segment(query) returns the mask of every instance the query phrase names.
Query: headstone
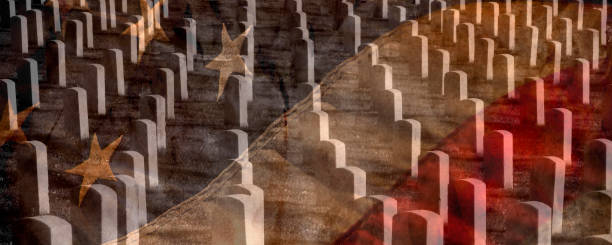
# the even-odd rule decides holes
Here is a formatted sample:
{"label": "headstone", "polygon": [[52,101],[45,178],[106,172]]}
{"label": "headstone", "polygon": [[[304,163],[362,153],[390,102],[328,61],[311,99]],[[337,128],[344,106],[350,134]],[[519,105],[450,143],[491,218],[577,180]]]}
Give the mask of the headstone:
{"label": "headstone", "polygon": [[586,59],[590,61],[592,65],[592,70],[599,70],[600,57],[599,56],[600,50],[599,36],[599,32],[594,29],[588,28],[578,32],[578,38],[580,41],[578,44],[578,56]]}
{"label": "headstone", "polygon": [[146,191],[146,173],[144,159],[143,155],[135,151],[121,151],[115,153],[110,163],[111,168],[115,174],[124,175],[132,177],[137,185],[137,217],[137,225],[140,226],[147,224],[147,214]]}
{"label": "headstone", "polygon": [[373,229],[369,229],[369,234],[379,241],[381,241],[385,244],[392,244],[393,238],[393,221],[394,217],[397,213],[397,200],[391,197],[383,195],[370,195],[356,200],[354,206],[359,207],[363,206],[372,207],[369,205],[373,205],[373,208],[369,210],[374,217],[368,221],[378,224],[382,224],[381,226],[377,226]]}
{"label": "headstone", "polygon": [[449,72],[450,66],[450,56],[449,51],[442,49],[429,50],[429,63],[428,67],[429,83],[429,90],[432,94],[443,95],[443,80],[446,73]]}
{"label": "headstone", "polygon": [[160,95],[146,95],[141,98],[139,105],[140,114],[140,118],[148,119],[154,122],[156,127],[156,133],[157,149],[163,152],[166,148],[166,103],[164,98]]}
{"label": "headstone", "polygon": [[438,213],[445,222],[448,220],[448,196],[449,174],[449,157],[446,153],[439,151],[429,151],[419,163],[418,178],[417,186],[419,193],[423,193],[421,205],[422,204],[424,209]]}
{"label": "headstone", "polygon": [[221,197],[217,197],[214,201],[214,205],[211,209],[209,215],[214,218],[216,225],[212,226],[211,235],[212,233],[212,244],[245,244],[264,245],[264,228],[263,191],[253,185],[240,186],[242,189],[249,188],[244,191],[249,194],[234,194]]}
{"label": "headstone", "polygon": [[[394,89],[384,89],[386,90],[372,92],[374,96],[373,100],[373,104],[374,109],[378,114],[378,121],[380,126],[385,127],[393,127],[396,121],[402,120],[402,94],[400,90]],[[390,135],[386,135],[383,132],[383,138],[390,140]]]}
{"label": "headstone", "polygon": [[528,64],[530,68],[536,67],[538,63],[538,55],[539,31],[538,27],[528,26],[528,32],[529,30],[531,34],[530,43],[530,49],[528,57]]}
{"label": "headstone", "polygon": [[89,138],[89,127],[87,104],[87,92],[83,88],[75,87],[66,90],[64,97],[64,127],[66,135],[69,139],[74,139],[84,142]]}
{"label": "headstone", "polygon": [[153,92],[164,97],[165,101],[166,113],[167,119],[174,119],[175,115],[174,110],[175,83],[174,78],[175,76],[172,70],[167,68],[158,68],[157,73],[155,77],[153,82],[154,86]]}
{"label": "headstone", "polygon": [[582,236],[588,236],[604,234],[608,234],[612,228],[612,191],[608,190],[600,190],[585,193],[580,197],[578,206],[581,214],[581,219],[579,222],[582,229]]}
{"label": "headstone", "polygon": [[83,22],[76,20],[67,20],[65,26],[64,39],[66,46],[67,55],[71,55],[79,57],[83,57],[83,47],[84,43],[83,32]]}
{"label": "headstone", "polygon": [[225,147],[225,152],[222,157],[223,159],[227,159],[245,162],[249,161],[249,154],[248,148],[249,146],[248,135],[245,131],[238,129],[234,129],[230,130],[226,130],[226,138],[224,139],[227,143]]}
{"label": "headstone", "polygon": [[561,62],[562,46],[560,42],[556,41],[546,41],[546,45],[549,51],[549,60],[553,60],[553,85],[557,85],[560,83],[561,67]]}
{"label": "headstone", "polygon": [[504,14],[499,17],[499,27],[498,32],[500,42],[504,47],[510,50],[515,50],[515,16],[512,14]]}
{"label": "headstone", "polygon": [[507,54],[500,54],[494,56],[493,61],[493,85],[495,89],[495,96],[503,95],[510,99],[516,99],[515,88],[515,63],[514,56]]}
{"label": "headstone", "polygon": [[0,16],[1,26],[4,28],[9,28],[11,25],[11,18],[15,16],[16,15],[16,11],[15,0],[2,0],[4,1],[0,1]]}
{"label": "headstone", "polygon": [[603,138],[599,138],[589,142],[584,152],[584,166],[582,175],[583,191],[585,192],[603,190],[612,190],[612,141]]}
{"label": "headstone", "polygon": [[548,153],[549,155],[556,156],[562,159],[569,166],[572,162],[571,156],[572,154],[572,112],[567,109],[563,108],[554,108],[547,113],[546,118],[546,128],[551,131],[545,135],[550,138],[550,145],[553,146],[561,145],[561,147],[549,147],[550,149]]}
{"label": "headstone", "polygon": [[133,122],[130,131],[130,148],[139,153],[144,157],[147,181],[147,187],[157,187],[159,182],[158,179],[158,160],[156,126],[154,122],[148,119],[141,119]]}
{"label": "headstone", "polygon": [[475,16],[475,22],[473,23],[480,25],[482,21],[482,0],[476,0],[475,3],[470,4],[470,5]]}
{"label": "headstone", "polygon": [[400,45],[400,53],[406,55],[406,57],[410,57],[408,61],[408,69],[409,73],[423,80],[427,79],[429,71],[428,52],[428,38],[424,36],[418,35],[408,37],[406,41],[410,45]]}
{"label": "headstone", "polygon": [[72,234],[73,234],[71,225],[65,220],[55,216],[49,215],[40,215],[42,216],[29,217],[24,219],[19,222],[18,227],[15,231],[18,243],[21,244],[42,244],[65,245],[71,245],[73,241]]}
{"label": "headstone", "polygon": [[104,180],[103,184],[111,188],[117,194],[117,236],[122,237],[134,230],[138,229],[139,225],[138,207],[139,203],[138,196],[138,185],[133,177],[125,175],[115,175],[116,181],[108,181]]}
{"label": "headstone", "polygon": [[450,46],[454,45],[457,41],[456,29],[459,24],[460,18],[460,12],[455,9],[447,9],[443,11],[443,19],[442,28],[443,38],[443,42],[445,46]]}
{"label": "headstone", "polygon": [[[77,208],[77,203],[70,210],[71,223],[75,226],[75,243],[82,244],[99,244],[113,240],[117,238],[117,195],[112,189],[104,185],[98,184],[92,184],[88,190],[81,204]],[[75,188],[74,201],[78,203],[78,193],[80,188]]]}
{"label": "headstone", "polygon": [[15,146],[15,153],[18,170],[17,186],[19,191],[18,193],[20,202],[21,215],[26,217],[31,216],[50,214],[49,191],[47,152],[47,148],[42,142],[36,141],[27,141]]}
{"label": "headstone", "polygon": [[83,25],[82,24],[83,35],[84,39],[83,40],[84,46],[88,48],[94,48],[94,37],[93,33],[94,33],[93,21],[93,17],[92,13],[86,12],[79,12],[79,14],[77,18]]}
{"label": "headstone", "polygon": [[457,39],[457,45],[455,51],[457,55],[457,61],[461,63],[473,63],[475,58],[475,42],[474,25],[471,23],[463,23],[458,25],[456,29],[457,35],[456,33]]}
{"label": "headstone", "polygon": [[578,31],[583,30],[584,11],[584,0],[577,0],[578,4],[577,14],[576,19],[576,28]]}
{"label": "headstone", "polygon": [[594,9],[598,16],[599,22],[597,26],[596,25],[596,29],[600,34],[600,42],[605,46],[607,42],[607,36],[606,38],[607,28],[607,19],[608,15],[607,10],[607,0],[602,0],[603,3],[601,8],[594,8]]}
{"label": "headstone", "polygon": [[484,11],[482,17],[484,21],[482,23],[484,31],[487,34],[494,37],[497,37],[498,33],[498,29],[499,9],[499,3],[495,2],[486,2],[483,7]]}
{"label": "headstone", "polygon": [[236,127],[244,128],[248,127],[248,102],[246,97],[248,86],[247,86],[245,77],[237,75],[233,75],[228,79],[225,90],[224,94],[222,96],[223,105],[224,109],[224,119],[225,125],[230,125]]}
{"label": "headstone", "polygon": [[[116,28],[116,5],[115,0],[108,0],[108,18],[110,26],[110,28]],[[167,0],[166,1],[163,2],[167,2]]]}
{"label": "headstone", "polygon": [[189,71],[193,71],[194,69],[194,57],[197,53],[197,43],[196,36],[197,38],[196,27],[196,22],[194,19],[190,18],[185,18],[186,30],[187,30],[186,37],[186,58],[187,70]]}
{"label": "headstone", "polygon": [[359,16],[355,15],[348,15],[345,19],[341,27],[340,26],[340,31],[343,37],[343,41],[345,50],[355,54],[358,52],[358,49],[361,44],[361,20]]}
{"label": "headstone", "polygon": [[299,83],[315,83],[314,66],[314,45],[313,41],[307,38],[303,38],[298,40],[294,41],[294,46],[293,61],[292,63],[296,81]]}
{"label": "headstone", "polygon": [[181,53],[172,53],[170,56],[170,62],[168,62],[169,68],[174,72],[175,78],[174,76],[175,86],[174,90],[175,92],[175,98],[182,100],[187,100],[188,98],[187,74],[186,59],[185,55]]}
{"label": "headstone", "polygon": [[8,128],[0,128],[0,130],[14,130],[18,129],[17,114],[18,113],[17,108],[17,104],[15,83],[9,79],[0,79],[0,107],[3,113],[2,117],[6,117],[8,124]]}
{"label": "headstone", "polygon": [[375,16],[378,18],[387,19],[388,17],[388,0],[377,0],[375,1],[376,3]]}
{"label": "headstone", "polygon": [[591,69],[590,67],[590,63],[587,59],[581,58],[576,58],[574,62],[573,77],[570,89],[568,89],[568,99],[576,103],[581,103],[585,105],[590,104],[590,73]]}
{"label": "headstone", "polygon": [[52,11],[52,15],[53,25],[54,29],[53,29],[55,33],[60,33],[62,30],[62,26],[60,10],[59,5],[59,0],[47,0],[46,4],[47,3],[49,3],[51,5]]}
{"label": "headstone", "polygon": [[21,15],[16,15],[11,18],[11,40],[14,51],[18,53],[27,54],[28,52],[28,26],[26,17]]}
{"label": "headstone", "polygon": [[507,215],[506,225],[507,229],[504,235],[505,244],[527,244],[550,245],[552,240],[551,227],[551,222],[552,212],[550,206],[538,201],[529,201],[514,204],[508,208],[509,212]]}
{"label": "headstone", "polygon": [[89,64],[83,67],[85,71],[83,80],[79,81],[79,85],[87,91],[87,95],[88,107],[93,111],[90,111],[99,115],[106,115],[106,107],[105,70],[103,66],[98,64]]}
{"label": "headstone", "polygon": [[144,23],[145,21],[142,15],[133,15],[129,17],[129,23],[134,23],[135,26],[133,28],[136,30],[130,30],[130,33],[137,33],[138,49],[138,54],[143,53],[144,53],[146,48],[145,45],[145,25]]}
{"label": "headstone", "polygon": [[65,46],[63,42],[59,40],[51,40],[48,44],[46,50],[45,58],[45,62],[47,69],[47,81],[53,84],[58,85],[61,87],[66,87],[66,59]]}
{"label": "headstone", "polygon": [[359,87],[374,87],[371,85],[373,77],[375,78],[372,71],[374,66],[378,64],[379,53],[378,47],[379,46],[373,43],[368,44],[363,46],[363,50],[361,52],[366,53],[358,58],[359,74],[358,72],[359,80]]}
{"label": "headstone", "polygon": [[38,65],[37,61],[31,58],[24,58],[18,66],[17,69],[17,80],[16,85],[17,99],[17,103],[19,111],[28,107],[33,106],[39,109],[40,105],[39,82]]}
{"label": "headstone", "polygon": [[553,10],[552,6],[551,6],[543,4],[542,5],[538,5],[534,10],[535,13],[543,13],[534,24],[541,32],[540,34],[545,36],[540,36],[546,40],[552,40],[552,32]]}
{"label": "headstone", "polygon": [[27,23],[28,37],[29,43],[34,47],[44,47],[43,26],[42,11],[37,9],[33,10],[28,10],[25,15],[27,19]]}
{"label": "headstone", "polygon": [[468,98],[468,90],[467,75],[464,71],[455,70],[457,71],[452,71],[445,73],[444,77],[444,81],[442,85],[442,94],[446,97],[452,100],[456,100],[455,102],[459,100],[464,100]]}
{"label": "headstone", "polygon": [[122,26],[127,27],[127,33],[123,33],[120,42],[120,46],[127,61],[131,62],[132,64],[136,64],[138,61],[138,41],[139,43],[138,36],[138,29],[137,25],[131,22],[127,22]]}
{"label": "headstone", "polygon": [[395,123],[392,146],[393,148],[393,164],[400,165],[400,169],[410,169],[412,178],[416,178],[418,175],[418,161],[421,151],[421,124],[419,121],[412,119],[406,119],[404,120],[400,120]]}
{"label": "headstone", "polygon": [[413,210],[411,211],[404,211],[400,212],[393,217],[393,244],[416,244],[439,245],[443,244],[444,232],[444,221],[442,217],[436,213],[426,210]]}
{"label": "headstone", "polygon": [[[432,0],[434,1],[429,1],[429,5],[428,20],[432,22],[432,26],[433,24],[435,27],[435,23],[439,23],[440,25],[439,26],[441,27],[442,16],[441,14],[446,8],[446,2],[443,0]],[[438,21],[437,18],[441,18]],[[437,19],[434,19],[434,15],[435,17]],[[437,13],[434,12],[438,11],[437,12]]]}
{"label": "headstone", "polygon": [[568,56],[572,56],[573,54],[573,48],[572,44],[573,40],[573,28],[572,19],[568,18],[560,18],[561,23],[559,23],[559,27],[555,28],[559,30],[555,32],[559,34],[557,40],[559,40],[562,44],[564,52],[564,55]]}
{"label": "headstone", "polygon": [[108,83],[106,85],[106,92],[109,94],[116,94],[121,96],[125,95],[124,67],[123,64],[123,52],[119,49],[109,49],[105,51],[104,62],[104,68],[106,72],[106,78]]}
{"label": "headstone", "polygon": [[487,186],[495,188],[513,189],[513,137],[510,132],[503,130],[496,130],[487,134],[484,138],[484,145],[483,170],[484,180]]}
{"label": "headstone", "polygon": [[566,164],[561,158],[548,156],[540,159],[533,163],[530,178],[530,199],[541,202],[552,208],[552,234],[558,234],[562,232],[563,211],[565,175],[565,168]]}
{"label": "headstone", "polygon": [[396,26],[405,21],[406,21],[406,8],[403,6],[393,6],[390,8],[389,15],[389,21],[392,26]]}
{"label": "headstone", "polygon": [[451,237],[450,240],[462,244],[485,245],[487,229],[486,222],[487,217],[486,212],[487,207],[486,202],[486,188],[485,183],[477,179],[470,178],[452,181],[450,189],[449,199],[450,204],[449,209],[451,220],[449,217],[449,234],[457,234],[457,236]]}
{"label": "headstone", "polygon": [[493,80],[493,64],[494,50],[495,44],[493,39],[489,38],[478,38],[475,43],[475,55],[476,68],[474,72],[487,80]]}

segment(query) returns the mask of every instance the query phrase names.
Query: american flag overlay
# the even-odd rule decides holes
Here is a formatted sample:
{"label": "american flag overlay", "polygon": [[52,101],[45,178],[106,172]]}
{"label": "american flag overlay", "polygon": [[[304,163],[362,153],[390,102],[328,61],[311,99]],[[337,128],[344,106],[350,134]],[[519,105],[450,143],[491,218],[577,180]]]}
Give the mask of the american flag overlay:
{"label": "american flag overlay", "polygon": [[612,244],[612,44],[608,44],[609,10],[607,0],[73,0],[0,0],[0,244],[88,245],[105,244],[182,244],[259,245],[267,244],[494,245]]}

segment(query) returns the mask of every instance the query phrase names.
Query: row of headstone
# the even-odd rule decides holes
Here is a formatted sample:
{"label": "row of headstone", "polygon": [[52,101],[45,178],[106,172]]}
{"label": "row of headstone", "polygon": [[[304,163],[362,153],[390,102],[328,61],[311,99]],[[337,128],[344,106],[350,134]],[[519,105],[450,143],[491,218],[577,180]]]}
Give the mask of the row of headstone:
{"label": "row of headstone", "polygon": [[291,15],[293,32],[293,61],[292,63],[296,82],[314,85],[315,83],[314,60],[314,43],[310,38],[309,30],[307,24],[307,14],[302,11],[302,0],[292,0],[289,8],[293,11]]}
{"label": "row of headstone", "polygon": [[[42,143],[37,141],[28,141],[14,148],[20,176],[17,185],[20,195],[20,205],[23,217],[32,217],[23,219],[17,236],[24,241],[35,241],[39,244],[70,244],[74,241],[78,243],[102,243],[124,235],[136,229],[146,221],[146,208],[144,186],[144,179],[142,173],[142,161],[139,163],[133,162],[134,169],[130,175],[116,175],[117,182],[107,181],[102,184],[91,185],[86,197],[80,206],[76,206],[76,197],[73,205],[69,207],[68,213],[58,213],[58,214],[69,218],[68,222],[51,214],[57,213],[52,208],[49,195],[51,191],[48,181],[49,177],[46,146]],[[73,188],[75,198],[80,188]],[[126,159],[121,163],[127,163]]]}
{"label": "row of headstone", "polygon": [[342,0],[340,7],[341,8],[340,13],[342,15],[338,16],[341,20],[339,26],[339,30],[342,36],[345,50],[353,54],[356,54],[361,44],[361,18],[354,13],[354,8],[353,3],[345,0]]}
{"label": "row of headstone", "polygon": [[237,142],[233,160],[240,167],[240,171],[236,185],[228,186],[222,196],[218,196],[213,202],[213,206],[208,212],[214,225],[211,226],[212,243],[217,244],[256,244],[260,245],[264,244],[264,191],[254,184],[253,169],[253,164],[249,161],[248,150],[248,135],[242,130],[235,129],[228,132],[235,135]]}

